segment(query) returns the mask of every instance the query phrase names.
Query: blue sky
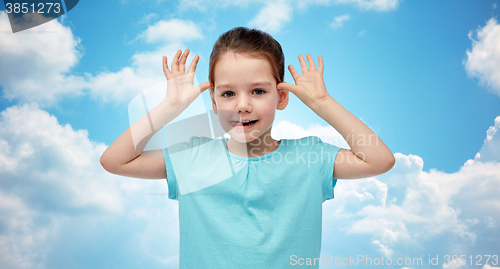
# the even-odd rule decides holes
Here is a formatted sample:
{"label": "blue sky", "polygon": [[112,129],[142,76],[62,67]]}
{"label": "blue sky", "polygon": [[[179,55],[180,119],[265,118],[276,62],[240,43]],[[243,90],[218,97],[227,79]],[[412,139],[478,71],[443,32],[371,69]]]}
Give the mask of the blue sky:
{"label": "blue sky", "polygon": [[[209,55],[218,35],[236,26],[256,27],[272,34],[282,44],[287,64],[298,66],[298,54],[322,55],[325,63],[325,80],[329,94],[377,133],[396,156],[396,166],[387,174],[374,178],[339,182],[335,199],[324,204],[323,253],[340,257],[356,255],[403,257],[498,254],[500,200],[496,197],[500,188],[500,94],[500,25],[497,20],[499,12],[496,1],[448,0],[443,1],[371,0],[280,1],[273,3],[252,0],[207,2],[195,0],[167,1],[119,1],[82,1],[62,18],[13,35],[5,11],[0,11],[0,145],[0,234],[0,264],[13,268],[87,268],[91,267],[128,268],[176,268],[178,232],[175,201],[166,200],[166,182],[130,179],[107,174],[99,165],[100,153],[129,126],[128,103],[139,93],[165,80],[161,68],[161,55],[172,57],[175,50],[188,48],[200,57],[196,76],[199,82],[207,81]],[[288,108],[278,113],[275,123],[275,135],[290,133],[317,135],[332,143],[340,143],[333,129],[292,95]],[[456,268],[491,268],[469,265]],[[284,80],[293,82],[288,72]],[[427,268],[423,266],[406,266],[410,268]]]}

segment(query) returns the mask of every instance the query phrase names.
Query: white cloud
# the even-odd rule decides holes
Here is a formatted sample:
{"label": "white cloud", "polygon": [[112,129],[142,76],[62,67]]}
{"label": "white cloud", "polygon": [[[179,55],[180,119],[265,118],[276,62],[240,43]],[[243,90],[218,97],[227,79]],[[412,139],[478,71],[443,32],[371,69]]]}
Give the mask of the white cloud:
{"label": "white cloud", "polygon": [[345,21],[350,20],[350,15],[348,14],[343,14],[345,15],[341,15],[334,18],[333,22],[330,23],[330,27],[335,28],[333,29],[342,27]]}
{"label": "white cloud", "polygon": [[276,124],[272,128],[272,136],[277,139],[286,138],[291,139],[295,138],[299,138],[307,136],[317,136],[321,138],[323,142],[329,143],[337,146],[341,148],[350,148],[349,146],[340,133],[331,126],[322,126],[318,124],[312,125],[305,129],[298,125],[289,122],[284,120]]}
{"label": "white cloud", "polygon": [[[10,107],[0,114],[0,179],[0,263],[10,268],[51,268],[51,260],[70,268],[72,263],[85,258],[101,265],[104,261],[89,250],[97,247],[93,242],[98,240],[105,249],[118,249],[109,253],[107,262],[125,263],[138,262],[154,267],[165,266],[174,269],[178,261],[178,220],[176,202],[166,202],[166,185],[164,181],[147,181],[111,176],[99,166],[99,158],[106,145],[91,142],[85,130],[74,131],[69,125],[60,125],[56,118],[32,105]],[[396,167],[381,177],[358,180],[342,180],[337,183],[334,200],[324,204],[324,235],[334,234],[346,240],[357,238],[351,244],[369,254],[369,248],[385,257],[414,254],[406,248],[397,248],[401,245],[424,249],[434,256],[435,251],[445,251],[449,244],[463,247],[465,252],[491,250],[500,237],[496,222],[500,213],[500,162],[471,160],[454,173],[445,173],[432,169],[428,172],[423,172],[423,160],[418,156],[395,153]],[[283,121],[273,127],[273,137],[289,134],[296,136],[317,135],[327,142],[338,145],[339,134],[329,127],[317,126],[305,128]],[[323,249],[327,251],[331,249],[339,250],[338,240],[323,240]],[[494,141],[499,135],[495,132],[488,132]],[[108,237],[118,230],[119,237]],[[69,255],[65,261],[56,258]],[[485,143],[482,150],[493,145]]]}
{"label": "white cloud", "polygon": [[469,33],[469,37],[472,41],[472,50],[466,50],[467,58],[464,62],[466,70],[469,76],[473,76],[479,78],[481,84],[485,85],[494,93],[500,96],[500,26],[495,18],[491,18],[483,28],[479,27],[475,33],[476,35],[474,38],[472,32]]}
{"label": "white cloud", "polygon": [[[496,162],[483,163],[479,162],[466,164],[457,172],[449,174],[434,170],[427,172],[422,171],[421,159],[396,153],[396,165],[393,171],[369,181],[387,182],[388,189],[372,188],[362,191],[366,184],[366,180],[347,182],[343,181],[339,183],[336,192],[336,196],[340,203],[339,207],[333,215],[332,222],[341,218],[348,218],[353,222],[348,231],[352,233],[369,234],[383,245],[381,252],[388,252],[390,248],[398,243],[424,242],[445,233],[451,234],[472,245],[479,235],[484,233],[483,228],[492,227],[491,219],[500,214],[500,200],[497,193],[500,188],[500,163]],[[351,192],[366,192],[373,193],[384,191],[388,201],[387,206],[380,202],[381,205],[373,205],[382,198],[370,200],[360,200],[359,210],[348,203],[356,202],[349,198]],[[378,194],[378,198],[385,195]],[[487,230],[493,233],[491,228]]]}
{"label": "white cloud", "polygon": [[246,25],[250,27],[255,27],[271,33],[277,33],[292,19],[294,10],[301,10],[313,5],[317,5],[326,6],[330,4],[347,4],[354,5],[363,10],[386,11],[394,10],[398,7],[400,0],[317,0],[311,1],[307,0],[289,1],[282,1],[272,2],[260,0],[218,0],[209,2],[198,0],[180,0],[179,7],[181,10],[196,9],[200,11],[206,11],[209,9],[221,9],[235,6],[246,7],[252,4],[264,5],[257,15]]}
{"label": "white cloud", "polygon": [[[442,268],[447,269],[455,269],[464,268],[466,264],[464,264],[463,259],[461,261],[458,257],[454,259],[452,259],[448,262],[443,264]],[[467,259],[466,262],[467,264]]]}
{"label": "white cloud", "polygon": [[69,125],[61,126],[54,117],[32,105],[25,105],[8,108],[0,113],[0,135],[2,144],[9,146],[0,148],[0,216],[0,264],[6,268],[39,268],[46,258],[48,240],[54,236],[60,221],[53,217],[53,213],[70,212],[82,212],[89,209],[112,213],[122,211],[124,202],[121,196],[117,193],[116,182],[104,174],[97,161],[105,146],[90,142],[86,131],[73,131]]}
{"label": "white cloud", "polygon": [[[18,99],[26,101],[36,101],[42,104],[53,104],[60,96],[69,94],[74,95],[81,94],[81,89],[86,85],[83,78],[75,76],[69,74],[70,70],[77,64],[81,56],[80,39],[74,36],[70,28],[62,25],[58,20],[51,21],[34,28],[18,33],[9,33],[11,29],[7,15],[4,11],[0,11],[0,32],[3,32],[0,41],[0,83],[3,87],[3,96],[8,99]],[[32,16],[39,16],[37,13]]]}
{"label": "white cloud", "polygon": [[382,253],[384,257],[391,257],[393,252],[393,251],[379,241],[378,240],[374,240],[373,239],[372,244],[378,247],[380,252]]}
{"label": "white cloud", "polygon": [[[368,235],[379,253],[386,255],[398,252],[398,246],[418,245],[419,248],[430,249],[440,246],[437,250],[450,247],[435,239],[444,236],[456,240],[452,247],[460,246],[462,251],[464,247],[479,244],[485,251],[490,249],[500,237],[496,221],[500,213],[500,199],[497,194],[500,189],[500,162],[495,158],[468,160],[456,173],[446,173],[432,169],[428,172],[423,171],[423,160],[418,156],[395,153],[396,163],[394,168],[386,174],[373,178],[358,180],[343,180],[337,183],[335,190],[335,203],[325,203],[324,209],[327,213],[325,219],[326,234],[341,230],[353,234],[361,234]],[[480,152],[487,152],[498,157],[499,148],[496,143],[500,136],[496,130],[500,121],[498,117],[487,133],[487,139]],[[399,255],[409,254],[400,251]]]}
{"label": "white cloud", "polygon": [[400,1],[398,0],[334,0],[335,3],[340,4],[353,4],[357,5],[360,9],[370,10],[381,11],[387,11],[396,9],[398,6]]}
{"label": "white cloud", "polygon": [[[113,212],[120,212],[123,208],[123,202],[118,194],[113,191],[113,180],[102,181],[103,170],[95,164],[106,147],[102,144],[97,144],[88,140],[88,133],[84,130],[75,131],[68,125],[60,126],[56,118],[32,104],[20,106],[10,107],[0,113],[0,137],[9,146],[0,151],[1,160],[0,167],[9,167],[1,172],[4,182],[24,187],[18,194],[21,196],[36,199],[39,206],[44,207],[68,208],[73,210],[84,207],[94,207]],[[57,190],[65,190],[60,196],[53,196],[51,192]]]}
{"label": "white cloud", "polygon": [[[105,71],[95,75],[87,75],[88,84],[91,91],[90,94],[96,98],[105,101],[125,102],[129,101],[140,92],[166,80],[162,70],[162,56],[166,55],[170,67],[176,51],[185,47],[182,42],[195,40],[203,38],[201,31],[193,22],[176,19],[167,21],[160,21],[155,24],[150,26],[144,31],[138,35],[138,38],[144,40],[149,43],[158,43],[161,45],[153,51],[143,52],[138,52],[132,56],[132,66],[127,66],[116,72]],[[196,53],[190,53],[187,63],[190,63]]]}
{"label": "white cloud", "polygon": [[499,269],[500,267],[494,267],[487,264],[486,264],[481,268],[484,269]]}
{"label": "white cloud", "polygon": [[[154,51],[138,52],[132,56],[132,64],[116,72],[104,71],[94,75],[89,73],[82,77],[75,76],[68,74],[78,62],[81,56],[79,48],[80,40],[73,35],[70,28],[62,25],[57,19],[29,30],[14,34],[4,34],[0,40],[0,85],[4,87],[3,96],[9,99],[17,99],[21,101],[36,102],[41,106],[47,106],[54,105],[61,97],[66,96],[74,97],[83,94],[85,89],[94,98],[107,102],[127,102],[140,92],[165,80],[162,68],[162,56],[167,55],[170,64],[176,51],[185,47],[181,42],[202,39],[201,31],[193,22],[174,19],[167,21],[160,21],[150,26],[136,38],[159,45]],[[5,12],[0,12],[0,31],[10,30],[9,22]],[[195,53],[191,53],[188,61],[192,60]]]}
{"label": "white cloud", "polygon": [[480,161],[484,162],[491,161],[495,161],[500,162],[500,115],[495,120],[495,126],[490,126],[487,131],[487,135],[483,145],[480,151],[475,155],[474,161]]}
{"label": "white cloud", "polygon": [[[311,5],[320,5],[324,6],[331,3],[338,4],[348,4],[355,5],[360,9],[380,11],[387,11],[396,9],[401,1],[402,0],[311,0],[300,0],[296,1],[289,1],[290,4],[295,4],[297,8],[301,9]],[[189,9],[197,9],[201,11],[205,11],[209,8],[225,8],[233,6],[237,6],[246,7],[250,4],[259,3],[264,4],[268,1],[260,0],[219,0],[207,2],[208,1],[194,0],[181,0],[178,7],[182,10]]]}
{"label": "white cloud", "polygon": [[[166,55],[170,66],[173,58],[177,50],[184,46],[180,44],[171,44],[149,52],[139,52],[133,55],[131,66],[127,66],[116,72],[111,72],[107,71],[101,72],[95,75],[87,74],[87,79],[90,90],[90,94],[94,97],[106,102],[128,102],[135,96],[142,91],[150,87],[166,80],[162,70],[162,56]],[[191,52],[188,62],[192,60],[193,56]]]}
{"label": "white cloud", "polygon": [[145,14],[139,22],[140,23],[144,24],[148,24],[153,20],[157,19],[158,17],[159,16],[155,13],[148,13],[150,14]]}
{"label": "white cloud", "polygon": [[196,9],[200,11],[206,11],[210,8],[212,9],[227,8],[233,6],[247,7],[249,4],[258,3],[264,4],[268,2],[264,0],[215,0],[211,1],[195,0],[180,0],[178,6],[180,10]]}
{"label": "white cloud", "polygon": [[284,1],[279,1],[277,2],[268,2],[261,10],[258,15],[251,20],[247,25],[251,27],[254,27],[270,33],[277,33],[283,28],[284,24],[288,23],[292,18],[293,14],[292,12],[292,8],[288,2]]}
{"label": "white cloud", "polygon": [[0,191],[0,263],[3,268],[37,268],[35,260],[43,260],[45,254],[37,250],[41,249],[41,243],[45,242],[52,234],[50,227],[38,227],[33,223],[35,217],[40,217],[37,212],[28,208],[24,202],[17,196]]}
{"label": "white cloud", "polygon": [[166,44],[173,42],[191,41],[192,40],[201,39],[203,36],[199,28],[191,21],[185,21],[178,19],[170,19],[172,20],[165,21],[163,20],[151,25],[142,33],[139,36],[147,42],[150,43],[155,43],[162,42]]}
{"label": "white cloud", "polygon": [[[3,147],[0,148],[0,261],[2,268],[71,268],[82,266],[81,261],[86,260],[85,266],[98,268],[104,264],[112,264],[117,267],[143,267],[153,268],[163,266],[178,268],[176,257],[178,250],[177,202],[167,203],[167,186],[164,180],[142,180],[115,176],[108,173],[100,166],[99,159],[106,146],[89,140],[87,130],[73,130],[70,125],[60,125],[56,118],[31,103],[8,108],[0,113],[0,135]],[[104,250],[107,256],[101,255]]]}

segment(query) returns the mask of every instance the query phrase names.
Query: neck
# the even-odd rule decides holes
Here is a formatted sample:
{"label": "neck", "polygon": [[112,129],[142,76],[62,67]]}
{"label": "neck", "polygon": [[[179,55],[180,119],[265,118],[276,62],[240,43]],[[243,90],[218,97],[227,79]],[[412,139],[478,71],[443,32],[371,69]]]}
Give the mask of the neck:
{"label": "neck", "polygon": [[250,157],[255,157],[262,156],[271,152],[275,150],[279,147],[280,141],[272,138],[270,134],[270,128],[269,130],[256,139],[250,142],[239,142],[232,138],[228,139],[227,146],[228,150],[232,153],[239,156]]}

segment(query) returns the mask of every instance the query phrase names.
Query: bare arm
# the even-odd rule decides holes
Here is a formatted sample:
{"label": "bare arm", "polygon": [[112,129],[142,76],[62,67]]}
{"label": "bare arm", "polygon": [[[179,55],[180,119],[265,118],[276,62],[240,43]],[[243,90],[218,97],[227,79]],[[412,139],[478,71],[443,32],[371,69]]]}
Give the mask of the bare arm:
{"label": "bare arm", "polygon": [[342,149],[338,152],[335,163],[333,178],[344,179],[363,178],[378,175],[386,172],[392,168],[395,162],[393,154],[374,132],[360,120],[344,108],[329,95],[324,84],[323,75],[324,66],[322,56],[319,56],[318,68],[317,70],[315,64],[310,54],[307,54],[309,68],[302,55],[298,55],[303,74],[301,75],[289,64],[289,69],[297,85],[285,83],[278,84],[278,88],[282,88],[291,91],[318,115],[326,121],[342,135],[352,149]]}
{"label": "bare arm", "polygon": [[322,102],[318,103],[314,111],[338,131],[348,143],[351,149],[342,149],[337,153],[333,178],[346,179],[363,178],[382,174],[388,171],[393,167],[395,160],[393,154],[376,134],[360,120],[343,107],[330,96]]}
{"label": "bare arm", "polygon": [[170,71],[167,65],[167,58],[163,56],[163,69],[167,78],[168,90],[165,99],[157,106],[133,124],[114,141],[103,154],[101,158],[101,165],[109,172],[115,174],[132,177],[152,179],[163,179],[167,178],[163,156],[160,150],[147,151],[143,151],[149,141],[157,131],[181,114],[184,109],[203,91],[211,85],[207,82],[203,83],[193,88],[194,75],[199,57],[195,56],[188,70],[188,74],[185,74],[185,65],[189,52],[187,48],[184,54],[179,50],[174,57],[171,69]]}
{"label": "bare arm", "polygon": [[154,124],[152,125],[160,127],[152,129],[147,115],[143,116],[117,138],[108,148],[103,154],[101,158],[101,164],[110,173],[131,177],[151,179],[165,179],[167,176],[163,157],[160,150],[142,152],[147,143],[158,130],[162,127],[161,122],[166,124],[175,118],[178,114],[175,109],[163,101],[159,105],[149,112],[149,116]]}

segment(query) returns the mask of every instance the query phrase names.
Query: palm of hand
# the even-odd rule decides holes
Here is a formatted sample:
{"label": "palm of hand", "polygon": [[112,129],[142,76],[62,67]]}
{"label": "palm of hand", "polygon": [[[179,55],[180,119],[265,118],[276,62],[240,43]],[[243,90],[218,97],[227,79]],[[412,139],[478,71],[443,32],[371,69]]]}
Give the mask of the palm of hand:
{"label": "palm of hand", "polygon": [[318,70],[316,67],[310,54],[308,52],[307,56],[310,68],[306,63],[302,55],[299,55],[299,60],[303,74],[301,75],[296,71],[292,65],[289,65],[289,70],[294,80],[296,85],[287,84],[284,88],[292,92],[305,104],[310,107],[330,96],[327,92],[323,77],[323,73],[324,67],[322,57],[319,55]]}
{"label": "palm of hand", "polygon": [[209,83],[206,82],[195,87],[193,86],[196,67],[199,59],[198,55],[195,56],[190,66],[186,75],[185,70],[185,66],[189,52],[187,48],[181,57],[182,50],[178,50],[173,59],[171,69],[168,68],[167,62],[167,58],[163,56],[163,70],[167,80],[167,91],[165,101],[169,103],[173,106],[179,106],[183,108],[187,107],[191,103],[200,95],[202,91],[209,87]]}
{"label": "palm of hand", "polygon": [[197,89],[199,87],[193,87],[194,79],[194,73],[188,73],[190,74],[185,74],[174,77],[167,80],[167,89],[166,100],[172,103],[179,104],[184,104],[188,105],[195,100],[200,93]]}

